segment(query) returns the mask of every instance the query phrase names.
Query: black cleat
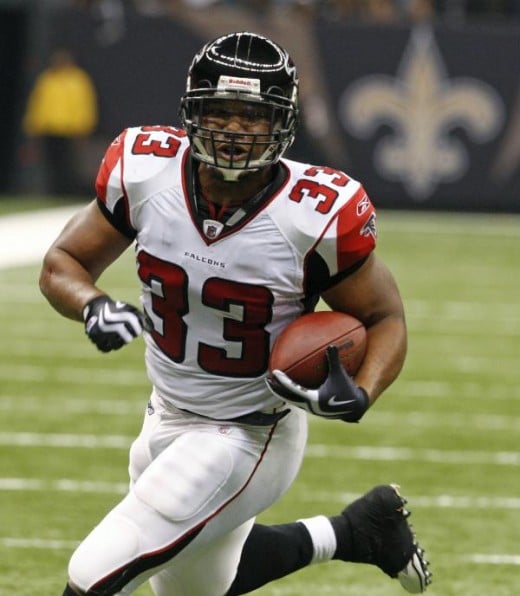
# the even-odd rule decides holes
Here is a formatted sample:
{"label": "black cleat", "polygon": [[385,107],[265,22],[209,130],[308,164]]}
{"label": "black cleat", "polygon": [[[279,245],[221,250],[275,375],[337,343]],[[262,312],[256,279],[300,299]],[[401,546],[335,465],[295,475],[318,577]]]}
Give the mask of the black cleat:
{"label": "black cleat", "polygon": [[[428,563],[424,557],[424,552],[418,544],[406,519],[410,514],[405,508],[406,500],[399,494],[397,485],[382,485],[376,487],[346,507],[341,514],[346,520],[351,532],[349,547],[347,551],[349,561],[372,564],[377,566],[390,577],[398,579],[404,589],[411,593],[423,593],[431,582],[431,573],[428,568]],[[336,558],[342,558],[340,544]]]}

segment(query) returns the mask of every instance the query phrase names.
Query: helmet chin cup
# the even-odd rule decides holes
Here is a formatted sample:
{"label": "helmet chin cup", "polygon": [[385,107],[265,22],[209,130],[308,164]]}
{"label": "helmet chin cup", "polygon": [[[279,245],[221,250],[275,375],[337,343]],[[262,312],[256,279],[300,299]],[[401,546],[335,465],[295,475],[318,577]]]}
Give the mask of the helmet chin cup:
{"label": "helmet chin cup", "polygon": [[215,169],[220,172],[225,182],[231,182],[229,183],[237,182],[242,175],[252,172],[258,171],[258,169],[232,169],[228,168],[216,167]]}

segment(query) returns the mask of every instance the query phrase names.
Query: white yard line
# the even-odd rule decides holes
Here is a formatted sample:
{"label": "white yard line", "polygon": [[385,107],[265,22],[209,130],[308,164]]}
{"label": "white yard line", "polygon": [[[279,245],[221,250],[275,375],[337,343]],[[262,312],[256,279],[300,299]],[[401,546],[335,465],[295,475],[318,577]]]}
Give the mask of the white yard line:
{"label": "white yard line", "polygon": [[[144,412],[146,404],[146,399],[133,400],[117,399],[112,400],[104,399],[92,399],[92,389],[87,389],[88,398],[78,397],[76,392],[73,400],[54,399],[55,393],[52,399],[45,398],[45,408],[50,408],[60,413],[79,414],[85,414],[132,415]],[[42,412],[42,398],[36,395],[19,397],[15,395],[3,395],[0,404],[0,412],[19,412],[31,413],[35,416]],[[515,425],[511,426],[509,418],[505,417],[501,429],[515,430]],[[518,419],[518,428],[520,431],[520,419]]]}
{"label": "white yard line", "polygon": [[5,491],[45,491],[87,493],[126,494],[128,487],[128,483],[113,483],[98,481],[79,481],[68,479],[61,479],[52,481],[29,478],[0,478],[0,490]]}
{"label": "white yard line", "polygon": [[520,565],[520,555],[498,554],[470,554],[464,558],[472,563],[490,565]]}
{"label": "white yard line", "polygon": [[15,214],[0,217],[0,268],[28,265],[38,262],[52,243],[69,218],[79,209],[80,205]]}
{"label": "white yard line", "polygon": [[26,432],[11,433],[7,432],[0,432],[0,445],[6,446],[29,447],[39,447],[68,448],[128,449],[135,437],[116,435],[112,435],[102,436],[87,434],[78,435],[74,434],[46,434]]}
{"label": "white yard line", "polygon": [[520,452],[453,451],[432,449],[415,449],[403,447],[381,447],[363,446],[351,447],[328,445],[310,444],[306,451],[306,457],[346,459],[350,460],[385,461],[404,461],[423,462],[447,465],[491,465],[520,466]]}
{"label": "white yard line", "polygon": [[[504,451],[491,452],[481,451],[455,451],[431,449],[416,449],[401,447],[380,447],[364,446],[350,447],[337,445],[311,444],[306,449],[306,458],[326,458],[347,459],[351,461],[406,461],[423,462],[450,465],[479,465],[520,466],[520,453]],[[0,432],[0,445],[7,446],[69,448],[104,448],[127,449],[135,437],[119,435],[63,434],[20,432]]]}
{"label": "white yard line", "polygon": [[[520,432],[520,417],[504,415],[453,413],[447,419],[438,416],[437,412],[416,411],[406,414],[401,412],[379,411],[374,410],[370,414],[371,424],[394,427],[398,425],[406,427],[437,428],[449,428],[458,429],[465,427],[477,430],[504,432]],[[91,390],[87,389],[88,397],[79,396],[76,391],[73,400],[63,398],[58,394],[54,393],[52,398],[47,397],[45,403],[46,408],[53,409],[61,413],[76,414],[105,414],[112,415],[133,414],[144,411],[147,399],[134,399],[128,400],[122,399],[92,399]],[[3,394],[0,403],[0,412],[27,413],[38,415],[42,409],[42,399],[36,395],[27,395]],[[328,421],[313,417],[310,421],[313,425],[329,424]],[[408,394],[401,389],[400,395]],[[482,387],[481,391],[486,393],[486,388]],[[474,390],[471,395],[476,395]],[[509,398],[514,398],[508,393]]]}
{"label": "white yard line", "polygon": [[35,538],[30,539],[13,537],[0,537],[0,546],[7,548],[34,549],[51,550],[73,550],[79,543],[79,541],[73,541],[49,539]]}
{"label": "white yard line", "polygon": [[[48,480],[29,478],[0,478],[0,491],[66,492],[100,494],[126,494],[128,486],[125,482],[114,483],[99,481],[80,481],[69,479]],[[442,494],[444,495],[430,496],[421,495],[413,496],[407,495],[413,509],[451,509],[520,510],[520,497],[457,496]],[[300,498],[296,497],[293,498],[304,501],[309,499],[322,501],[343,503],[352,501],[360,496],[356,493],[325,491],[314,492],[306,497],[304,493]]]}

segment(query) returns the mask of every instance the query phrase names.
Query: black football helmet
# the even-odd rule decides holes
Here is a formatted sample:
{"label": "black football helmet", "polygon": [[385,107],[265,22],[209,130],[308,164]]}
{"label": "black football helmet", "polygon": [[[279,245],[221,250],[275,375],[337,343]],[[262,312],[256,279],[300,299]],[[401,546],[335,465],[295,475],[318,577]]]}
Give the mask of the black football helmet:
{"label": "black football helmet", "polygon": [[[211,165],[220,170],[227,181],[235,181],[245,171],[258,169],[277,162],[293,141],[298,121],[298,80],[295,66],[286,50],[271,40],[255,33],[239,32],[222,36],[206,44],[195,56],[189,69],[186,91],[181,100],[180,117],[190,139],[192,154],[197,160]],[[210,113],[219,112],[219,106],[236,105],[229,102],[245,102],[251,114],[257,114],[269,122],[269,133],[257,133],[244,130],[237,132],[211,127],[203,118]],[[224,157],[217,152],[217,145],[224,140],[227,145]]]}

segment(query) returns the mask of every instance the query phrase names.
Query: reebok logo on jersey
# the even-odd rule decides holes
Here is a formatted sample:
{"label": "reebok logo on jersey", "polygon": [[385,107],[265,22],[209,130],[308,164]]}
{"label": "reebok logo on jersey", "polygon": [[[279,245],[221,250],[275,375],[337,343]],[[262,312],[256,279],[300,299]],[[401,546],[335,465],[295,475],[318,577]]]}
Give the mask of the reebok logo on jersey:
{"label": "reebok logo on jersey", "polygon": [[356,212],[358,217],[364,214],[369,208],[371,204],[366,194],[357,204],[356,208]]}

